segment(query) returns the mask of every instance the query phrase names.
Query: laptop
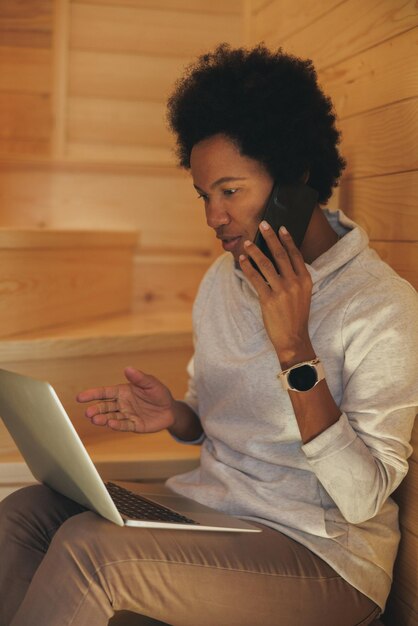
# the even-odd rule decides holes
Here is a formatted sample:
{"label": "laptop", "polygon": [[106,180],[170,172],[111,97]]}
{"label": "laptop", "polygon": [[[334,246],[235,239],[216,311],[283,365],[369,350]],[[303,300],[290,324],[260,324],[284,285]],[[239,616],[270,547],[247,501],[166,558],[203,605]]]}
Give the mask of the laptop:
{"label": "laptop", "polygon": [[242,532],[261,532],[261,529],[233,516],[221,513],[178,494],[142,494],[139,483],[104,483],[94,465],[56,393],[49,383],[8,371],[0,369],[0,415],[35,478],[42,483],[114,523],[123,526],[166,528],[184,530]]}

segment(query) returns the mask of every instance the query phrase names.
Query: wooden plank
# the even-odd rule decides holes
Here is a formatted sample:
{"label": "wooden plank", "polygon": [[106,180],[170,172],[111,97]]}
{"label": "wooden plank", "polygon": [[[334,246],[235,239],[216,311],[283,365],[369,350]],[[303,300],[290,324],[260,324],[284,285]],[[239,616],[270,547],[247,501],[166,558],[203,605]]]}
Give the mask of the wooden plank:
{"label": "wooden plank", "polygon": [[385,176],[366,178],[344,178],[341,184],[339,199],[339,206],[355,221],[364,228],[372,239],[386,241],[408,241],[412,239],[418,239],[418,217],[416,207],[416,199],[418,195],[418,170]]}
{"label": "wooden plank", "polygon": [[94,163],[98,169],[107,163],[116,170],[119,170],[124,167],[130,167],[147,168],[152,167],[157,168],[174,169],[177,165],[175,156],[171,147],[107,144],[70,142],[66,148],[67,157],[69,161],[82,162],[88,167],[89,161]]}
{"label": "wooden plank", "polygon": [[346,158],[348,163],[345,176],[368,176],[379,175],[408,170],[418,169],[418,97],[409,100],[397,103],[343,120],[340,124],[342,135],[341,151]]}
{"label": "wooden plank", "polygon": [[50,151],[50,140],[39,140],[5,139],[0,137],[0,157],[11,158],[33,159],[34,160],[38,158],[43,159],[49,155]]}
{"label": "wooden plank", "polygon": [[303,29],[307,28],[312,24],[322,19],[336,7],[340,2],[340,0],[321,0],[321,2],[312,2],[309,0],[300,0],[296,3],[291,0],[275,0],[268,2],[261,0],[257,2],[253,0],[254,10],[254,20],[253,30],[254,42],[265,41],[270,45],[277,47],[281,45],[280,40],[285,41],[291,34]]}
{"label": "wooden plank", "polygon": [[210,257],[195,256],[163,255],[162,256],[138,254],[135,259],[134,280],[134,309],[140,311],[191,311],[198,287],[203,276],[212,261]]}
{"label": "wooden plank", "polygon": [[0,362],[24,363],[29,360],[56,359],[64,359],[123,354],[128,355],[135,352],[146,352],[150,350],[181,349],[191,346],[192,327],[190,311],[161,312],[140,312],[100,317],[89,320],[79,320],[72,323],[37,330],[5,339],[0,344]]}
{"label": "wooden plank", "polygon": [[53,158],[63,158],[66,148],[66,133],[68,74],[69,22],[69,0],[55,0],[54,7],[53,60],[53,88],[52,107],[54,119],[54,123],[52,133],[51,149]]}
{"label": "wooden plank", "polygon": [[161,56],[155,57],[133,54],[110,54],[101,52],[79,51],[75,50],[71,52],[69,60],[69,96],[80,96],[98,98],[107,98],[126,100],[144,100],[165,102],[176,78],[181,75],[185,66],[189,62],[188,58],[167,57]]}
{"label": "wooden plank", "polygon": [[[4,337],[54,325],[63,324],[129,310],[131,305],[132,250],[108,247],[104,249],[95,248],[93,238],[89,248],[84,247],[32,249],[0,249],[0,334]],[[102,270],[106,262],[106,273]]]}
{"label": "wooden plank", "polygon": [[52,228],[56,229],[95,230],[99,225],[101,230],[133,230],[141,232],[141,245],[149,248],[211,251],[214,234],[206,225],[204,212],[188,176],[174,176],[170,173],[158,172],[158,177],[150,173],[141,174],[135,168],[116,170],[105,177],[99,168],[84,171],[80,168],[72,170],[58,169],[8,167],[0,170],[0,186],[2,190],[2,222],[4,226]]}
{"label": "wooden plank", "polygon": [[335,108],[340,119],[401,100],[418,96],[418,64],[416,60],[418,56],[418,29],[415,28],[339,63],[330,66],[319,72],[319,81],[327,94],[332,98]]}
{"label": "wooden plank", "polygon": [[52,123],[50,107],[50,96],[46,94],[4,93],[0,93],[0,137],[9,140],[42,140],[46,141],[50,138]]}
{"label": "wooden plank", "polygon": [[0,90],[27,93],[51,93],[51,66],[52,60],[51,51],[47,49],[27,47],[23,48],[8,46],[0,46]]}
{"label": "wooden plank", "polygon": [[383,260],[389,264],[399,275],[408,281],[418,290],[418,242],[385,242],[371,241],[370,246],[376,250]]}
{"label": "wooden plank", "polygon": [[74,248],[91,250],[92,248],[99,249],[109,249],[124,248],[133,251],[137,246],[139,242],[139,233],[128,231],[125,232],[121,231],[110,232],[94,230],[96,231],[62,230],[57,231],[49,230],[25,230],[5,229],[3,226],[0,230],[0,250],[9,250],[13,251],[24,250],[56,250],[60,251]]}
{"label": "wooden plank", "polygon": [[67,136],[69,142],[102,143],[124,145],[137,144],[147,146],[169,146],[172,142],[172,138],[166,126],[165,118],[166,110],[165,104],[156,102],[135,102],[116,100],[71,97],[68,101],[68,119]]}
{"label": "wooden plank", "polygon": [[[30,156],[26,157],[22,157],[10,155],[7,159],[0,157],[0,172],[22,172],[20,173],[37,172],[55,173],[62,172],[84,173],[125,174],[134,174],[138,176],[147,175],[156,177],[161,176],[167,176],[181,180],[186,181],[190,184],[190,174],[185,170],[174,164],[173,154],[169,164],[148,164],[137,162],[128,162],[124,163],[119,160],[111,162],[107,160],[97,161],[96,162],[66,157],[62,159],[57,159],[43,158]],[[172,151],[168,149],[161,149],[161,154],[168,154]],[[156,154],[160,149],[155,149]]]}
{"label": "wooden plank", "polygon": [[[266,24],[257,34],[257,40],[265,39],[269,46],[275,47],[281,45],[287,51],[313,60],[317,70],[330,66],[408,30],[418,26],[418,11],[414,0],[394,0],[390,2],[382,2],[378,0],[347,0],[336,4],[332,9],[330,4],[320,18],[307,24],[303,18],[304,10],[298,2],[297,9],[300,15],[300,23],[278,19],[274,21],[266,20]],[[278,25],[272,34],[266,37],[265,30],[270,23]],[[282,3],[277,2],[278,11]],[[305,5],[312,4],[305,0]],[[317,3],[322,8],[324,3]]]}
{"label": "wooden plank", "polygon": [[132,7],[141,8],[162,9],[181,12],[180,11],[204,13],[215,13],[240,15],[241,9],[241,0],[211,0],[209,3],[208,0],[116,0],[73,0],[79,4],[89,4]]}
{"label": "wooden plank", "polygon": [[249,5],[250,3],[252,13],[256,14],[257,13],[262,9],[263,9],[268,5],[272,4],[276,1],[274,0],[249,0]]}
{"label": "wooden plank", "polygon": [[100,50],[110,52],[124,52],[171,56],[193,56],[215,46],[221,41],[226,41],[238,46],[241,40],[240,21],[235,15],[225,15],[207,14],[204,19],[198,13],[176,13],[175,11],[142,9],[128,7],[73,4],[71,16],[72,25],[70,43],[71,49],[92,50]]}
{"label": "wooden plank", "polygon": [[0,40],[4,46],[8,46],[38,48],[51,48],[52,21],[52,14],[53,4],[52,0],[25,0],[18,2],[15,0],[2,0],[0,4]]}

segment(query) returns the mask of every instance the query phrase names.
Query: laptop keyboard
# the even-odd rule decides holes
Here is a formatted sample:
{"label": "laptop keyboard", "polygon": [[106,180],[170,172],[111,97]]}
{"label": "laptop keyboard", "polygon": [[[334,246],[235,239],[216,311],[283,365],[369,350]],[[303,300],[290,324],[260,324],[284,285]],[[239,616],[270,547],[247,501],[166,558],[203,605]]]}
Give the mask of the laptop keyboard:
{"label": "laptop keyboard", "polygon": [[137,494],[111,482],[107,482],[105,485],[111,497],[120,513],[130,519],[135,519],[147,521],[176,523],[183,524],[191,524],[198,525],[198,523],[161,505],[153,502]]}

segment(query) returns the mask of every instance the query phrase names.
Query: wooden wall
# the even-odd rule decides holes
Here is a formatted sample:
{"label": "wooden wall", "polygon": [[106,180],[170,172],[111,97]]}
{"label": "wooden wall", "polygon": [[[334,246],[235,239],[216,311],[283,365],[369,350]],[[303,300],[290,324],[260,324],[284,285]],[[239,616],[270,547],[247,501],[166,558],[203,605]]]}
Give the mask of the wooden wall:
{"label": "wooden wall", "polygon": [[[165,100],[182,68],[195,56],[222,41],[241,44],[241,0],[192,0],[1,0],[0,12],[0,227],[129,230],[141,230],[141,248],[137,257],[135,294],[137,308],[160,306],[167,297],[174,308],[190,307],[196,287],[213,254],[214,239],[206,226],[201,208],[188,176],[174,167],[173,142],[165,123]],[[139,281],[154,271],[160,278],[157,292],[148,283],[144,294]],[[185,284],[178,276],[178,266],[185,267]],[[161,285],[161,276],[171,272],[169,283]],[[176,274],[179,287],[172,284]]]}
{"label": "wooden wall", "polygon": [[[321,0],[317,2],[305,0],[247,0],[245,7],[245,31],[247,43],[265,42],[272,48],[283,47],[285,51],[313,60],[325,92],[333,98],[343,136],[341,149],[348,162],[338,197],[339,206],[367,230],[373,247],[403,276],[418,288],[418,8],[415,0]],[[396,496],[401,505],[401,525],[403,536],[395,573],[395,579],[385,623],[389,626],[414,626],[418,617],[416,562],[418,543],[417,531],[418,423],[413,434],[414,453],[410,461],[410,471]]]}
{"label": "wooden wall", "polygon": [[375,0],[323,0],[314,3],[307,0],[247,0],[245,30],[248,44],[263,41],[271,48],[282,46],[284,50],[313,60],[323,89],[333,99],[343,136],[341,149],[348,162],[339,196],[339,206],[367,229],[374,248],[400,272],[418,288],[418,213],[416,200],[418,191],[418,9],[414,0],[393,0],[382,2]]}

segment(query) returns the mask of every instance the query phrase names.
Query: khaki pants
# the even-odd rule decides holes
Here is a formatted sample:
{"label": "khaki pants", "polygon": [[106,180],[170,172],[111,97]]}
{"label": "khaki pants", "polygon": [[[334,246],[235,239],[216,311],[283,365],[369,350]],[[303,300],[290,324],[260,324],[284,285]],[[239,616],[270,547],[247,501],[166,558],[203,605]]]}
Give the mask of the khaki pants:
{"label": "khaki pants", "polygon": [[349,626],[369,624],[379,612],[375,604],[343,580],[333,569],[303,546],[278,532],[263,526],[263,532],[253,535],[118,527],[44,486],[36,485],[13,493],[0,504],[0,626],[106,626],[115,611],[129,610],[174,626]]}

